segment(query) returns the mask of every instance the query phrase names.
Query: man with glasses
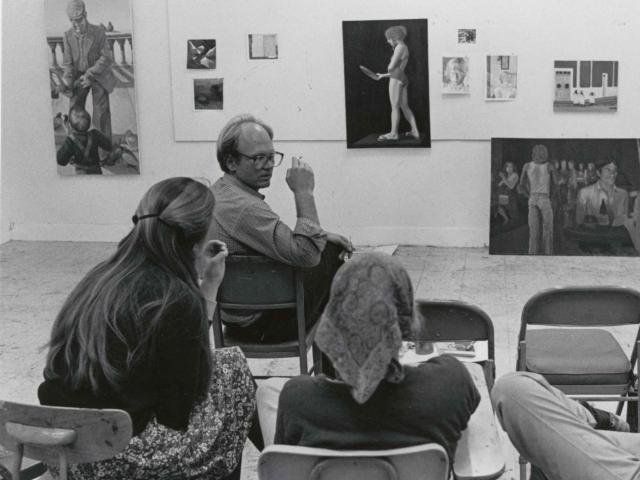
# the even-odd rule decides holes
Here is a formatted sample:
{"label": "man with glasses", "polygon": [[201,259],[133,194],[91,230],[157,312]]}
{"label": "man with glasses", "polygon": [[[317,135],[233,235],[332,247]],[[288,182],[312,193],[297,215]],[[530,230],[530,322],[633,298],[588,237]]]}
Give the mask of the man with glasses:
{"label": "man with glasses", "polygon": [[[260,254],[289,265],[308,268],[304,277],[305,299],[305,316],[309,327],[316,322],[324,307],[333,276],[341,264],[345,255],[350,255],[353,249],[350,241],[343,236],[323,230],[320,225],[313,192],[315,184],[314,173],[309,165],[294,156],[286,174],[286,181],[294,196],[297,218],[294,229],[286,225],[264,200],[259,190],[269,187],[274,168],[280,166],[284,155],[273,148],[273,129],[249,114],[233,117],[220,132],[217,143],[217,158],[224,175],[211,187],[217,202],[208,236],[225,242],[230,254]],[[222,311],[221,317],[230,334],[265,343],[294,339],[297,335],[295,314],[290,311],[240,312]]]}

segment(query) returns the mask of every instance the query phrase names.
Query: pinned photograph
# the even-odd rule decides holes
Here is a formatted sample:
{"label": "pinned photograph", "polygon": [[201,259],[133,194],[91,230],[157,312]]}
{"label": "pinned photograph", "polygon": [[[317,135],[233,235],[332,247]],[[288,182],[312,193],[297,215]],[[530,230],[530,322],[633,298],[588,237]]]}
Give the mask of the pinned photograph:
{"label": "pinned photograph", "polygon": [[547,139],[525,138],[493,138],[491,149],[490,254],[638,256],[640,252],[640,139]]}
{"label": "pinned photograph", "polygon": [[442,88],[441,90],[443,94],[470,94],[470,89],[469,59],[466,56],[462,57],[458,56],[454,57],[446,56],[442,58]]}
{"label": "pinned photograph", "polygon": [[187,40],[187,69],[216,69],[216,40],[212,39],[205,39],[203,40]]}
{"label": "pinned photograph", "polygon": [[210,79],[193,79],[194,91],[194,108],[197,110],[223,110],[223,79],[219,78],[214,78]]}
{"label": "pinned photograph", "polygon": [[277,34],[248,34],[249,48],[249,59],[278,59],[278,51]]}
{"label": "pinned photograph", "polygon": [[476,44],[476,29],[458,29],[458,44]]}
{"label": "pinned photograph", "polygon": [[46,0],[45,5],[45,18],[46,40],[49,49],[48,64],[53,134],[55,144],[57,172],[61,175],[139,174],[138,132],[135,90],[132,28],[130,0],[105,2],[98,0]]}
{"label": "pinned photograph", "polygon": [[487,56],[486,100],[506,101],[515,99],[517,95],[517,56]]}
{"label": "pinned photograph", "polygon": [[555,93],[553,107],[554,112],[617,112],[618,96],[618,61],[584,61],[566,60],[554,62],[554,77]]}
{"label": "pinned photograph", "polygon": [[428,90],[427,19],[422,19],[397,20],[343,21],[343,39],[347,133],[347,148],[375,148],[430,147],[429,94]]}

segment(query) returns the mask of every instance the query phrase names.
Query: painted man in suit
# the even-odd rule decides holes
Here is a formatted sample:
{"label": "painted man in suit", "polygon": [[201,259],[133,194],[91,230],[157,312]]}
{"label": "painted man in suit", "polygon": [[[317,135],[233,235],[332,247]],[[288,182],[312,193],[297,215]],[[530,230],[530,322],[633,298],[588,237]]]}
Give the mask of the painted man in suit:
{"label": "painted man in suit", "polygon": [[87,96],[91,90],[93,102],[92,118],[94,127],[111,140],[111,118],[109,98],[109,94],[113,91],[116,81],[111,68],[113,57],[104,28],[90,24],[87,20],[87,12],[83,0],[69,0],[66,11],[72,26],[63,36],[64,55],[63,60],[63,78],[64,86],[68,89],[65,93],[70,94],[70,107],[78,106],[84,109]]}

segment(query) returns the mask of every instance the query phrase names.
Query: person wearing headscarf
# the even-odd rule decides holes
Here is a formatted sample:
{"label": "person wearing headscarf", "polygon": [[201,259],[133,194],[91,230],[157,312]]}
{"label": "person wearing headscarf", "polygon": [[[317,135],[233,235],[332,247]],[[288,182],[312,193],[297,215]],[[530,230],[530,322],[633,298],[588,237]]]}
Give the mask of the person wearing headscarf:
{"label": "person wearing headscarf", "polygon": [[452,460],[457,442],[479,402],[480,396],[467,369],[455,358],[447,355],[439,356],[417,366],[403,366],[398,359],[403,338],[411,338],[413,327],[413,293],[410,279],[404,267],[393,257],[378,252],[358,256],[341,267],[334,278],[328,303],[318,325],[315,341],[334,365],[337,378],[300,376],[285,382],[281,379],[270,379],[259,387],[257,395],[260,419],[266,444],[274,438],[274,443],[337,449],[376,449],[397,448],[433,442],[443,445]]}

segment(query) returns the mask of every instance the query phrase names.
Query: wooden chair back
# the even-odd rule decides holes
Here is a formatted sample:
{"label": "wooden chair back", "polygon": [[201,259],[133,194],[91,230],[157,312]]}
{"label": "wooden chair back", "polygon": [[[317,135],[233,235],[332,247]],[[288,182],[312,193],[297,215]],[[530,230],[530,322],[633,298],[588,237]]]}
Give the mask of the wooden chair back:
{"label": "wooden chair back", "polygon": [[87,463],[111,458],[126,448],[132,436],[132,424],[128,413],[120,410],[108,409],[103,410],[29,405],[5,401],[0,401],[0,444],[5,448],[16,453],[12,467],[13,478],[20,478],[20,470],[23,456],[50,464],[60,463],[60,478],[64,480],[67,476],[68,463]]}
{"label": "wooden chair back", "polygon": [[442,446],[435,444],[426,444],[417,446],[386,450],[372,450],[344,451],[284,445],[271,445],[261,453],[258,463],[258,480],[322,480],[339,479],[362,480],[445,480],[449,478],[449,464],[447,454]]}

